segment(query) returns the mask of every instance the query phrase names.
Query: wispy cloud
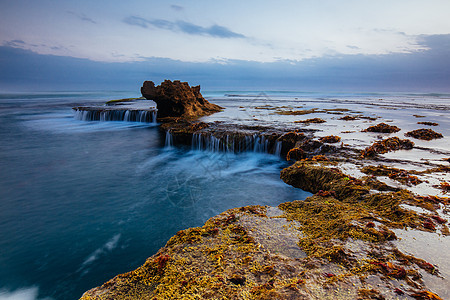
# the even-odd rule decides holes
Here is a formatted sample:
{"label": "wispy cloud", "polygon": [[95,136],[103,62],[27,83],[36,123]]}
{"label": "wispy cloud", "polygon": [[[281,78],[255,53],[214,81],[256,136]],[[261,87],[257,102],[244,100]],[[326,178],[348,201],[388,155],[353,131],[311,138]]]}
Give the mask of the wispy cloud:
{"label": "wispy cloud", "polygon": [[141,17],[133,16],[129,16],[122,21],[129,25],[138,26],[144,28],[155,27],[161,29],[170,30],[176,32],[181,32],[186,34],[195,35],[203,35],[215,37],[220,38],[245,38],[245,36],[241,34],[234,32],[227,28],[219,25],[214,25],[207,27],[200,26],[189,22],[179,20],[175,22],[170,21],[162,19],[146,19]]}
{"label": "wispy cloud", "polygon": [[20,48],[26,45],[26,43],[22,40],[9,40],[11,41],[6,41],[2,44],[5,46],[13,47],[16,48]]}
{"label": "wispy cloud", "polygon": [[88,17],[84,14],[83,13],[79,13],[72,11],[67,11],[67,13],[72,15],[83,21],[88,22],[93,24],[97,24],[97,22],[92,19]]}
{"label": "wispy cloud", "polygon": [[170,8],[176,11],[183,11],[184,9],[184,7],[179,5],[171,5]]}

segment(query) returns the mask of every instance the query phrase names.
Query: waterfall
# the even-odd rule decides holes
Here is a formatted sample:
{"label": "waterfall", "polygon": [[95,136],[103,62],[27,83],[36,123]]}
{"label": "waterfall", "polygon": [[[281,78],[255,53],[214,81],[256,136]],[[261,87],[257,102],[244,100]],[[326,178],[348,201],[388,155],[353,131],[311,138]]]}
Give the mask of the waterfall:
{"label": "waterfall", "polygon": [[275,150],[274,154],[279,157],[281,156],[282,144],[282,142],[280,141],[276,141]]}
{"label": "waterfall", "polygon": [[75,117],[77,120],[90,121],[124,121],[131,122],[156,123],[157,113],[156,109],[154,110],[119,110],[99,108],[100,109],[88,109],[76,108]]}
{"label": "waterfall", "polygon": [[165,142],[165,148],[172,148],[173,146],[173,137],[171,133],[169,132],[171,131],[166,131]]}
{"label": "waterfall", "polygon": [[215,152],[223,151],[232,153],[247,152],[255,152],[266,153],[273,152],[270,150],[275,150],[275,152],[279,157],[281,153],[281,142],[276,142],[276,145],[270,145],[270,141],[266,137],[258,135],[259,134],[241,136],[225,135],[219,138],[212,134],[198,133],[192,134],[191,149],[194,150],[203,150]]}

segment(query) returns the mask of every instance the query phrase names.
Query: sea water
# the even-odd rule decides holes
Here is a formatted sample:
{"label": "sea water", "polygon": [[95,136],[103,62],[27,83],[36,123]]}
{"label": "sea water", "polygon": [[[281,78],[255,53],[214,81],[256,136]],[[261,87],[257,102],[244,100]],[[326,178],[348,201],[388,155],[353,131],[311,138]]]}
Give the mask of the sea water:
{"label": "sea water", "polygon": [[[306,198],[310,194],[285,184],[279,178],[279,171],[289,164],[278,156],[264,153],[264,147],[250,147],[247,152],[215,151],[214,144],[181,148],[173,146],[170,137],[159,130],[158,124],[131,122],[116,122],[84,121],[76,119],[72,107],[86,105],[100,105],[108,100],[140,96],[130,92],[78,93],[45,93],[0,95],[0,300],[9,299],[31,300],[40,299],[77,299],[87,290],[99,285],[118,274],[132,270],[143,264],[146,258],[154,254],[179,230],[201,225],[209,218],[230,208],[255,204],[275,206],[283,202]],[[442,158],[450,157],[450,94],[348,94],[240,91],[203,92],[210,101],[227,108],[222,112],[203,118],[204,121],[219,121],[225,124],[232,124],[313,130],[319,136],[334,134],[341,136],[344,143],[356,148],[362,148],[383,137],[396,135],[403,138],[406,131],[423,127],[418,121],[438,122],[439,126],[431,128],[445,135],[442,139],[430,141],[414,140],[417,149],[388,153],[383,156],[401,159],[401,168],[410,163],[416,164],[443,163]],[[401,127],[402,131],[392,134],[360,133],[363,129],[381,122]],[[277,110],[348,109],[340,115],[324,112],[308,115],[278,115]],[[294,122],[315,117],[326,118],[326,123],[308,125]],[[374,120],[362,119],[351,122],[339,120],[345,114],[378,118]]]}
{"label": "sea water", "polygon": [[165,146],[165,137],[156,124],[129,122],[90,122],[75,119],[71,108],[75,106],[101,104],[108,100],[136,96],[131,93],[37,93],[0,95],[0,299],[77,299],[87,290],[99,285],[118,274],[132,270],[143,264],[146,258],[156,253],[177,231],[202,224],[209,218],[231,208],[255,204],[276,206],[280,203],[305,198],[310,194],[285,184],[279,178],[279,171],[288,164],[276,155],[250,151],[237,154]]}

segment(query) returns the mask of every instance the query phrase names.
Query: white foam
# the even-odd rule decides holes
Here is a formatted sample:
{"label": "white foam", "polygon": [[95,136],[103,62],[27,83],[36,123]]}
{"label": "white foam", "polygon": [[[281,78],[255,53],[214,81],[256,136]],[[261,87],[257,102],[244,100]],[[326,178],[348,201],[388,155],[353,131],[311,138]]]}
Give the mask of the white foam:
{"label": "white foam", "polygon": [[117,247],[119,241],[121,236],[121,234],[116,234],[103,245],[99,248],[97,249],[91,254],[87,257],[78,271],[81,271],[86,268],[95,261],[103,254],[107,252],[110,252]]}

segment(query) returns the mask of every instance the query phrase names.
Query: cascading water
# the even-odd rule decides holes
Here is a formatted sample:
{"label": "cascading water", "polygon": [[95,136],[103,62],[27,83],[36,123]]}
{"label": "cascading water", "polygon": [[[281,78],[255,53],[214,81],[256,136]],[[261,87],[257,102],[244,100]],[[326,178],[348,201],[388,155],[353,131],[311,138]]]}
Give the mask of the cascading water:
{"label": "cascading water", "polygon": [[282,146],[282,142],[280,141],[276,141],[275,148],[275,153],[273,153],[277,156],[281,156]]}
{"label": "cascading water", "polygon": [[173,146],[173,138],[170,132],[171,131],[166,131],[165,142],[165,148],[172,148]]}
{"label": "cascading water", "polygon": [[120,121],[135,122],[152,123],[156,123],[157,113],[156,109],[154,110],[116,110],[110,109],[106,110],[98,109],[99,110],[91,109],[88,110],[77,108],[75,114],[75,118],[79,120],[88,121]]}
{"label": "cascading water", "polygon": [[[247,152],[272,153],[278,156],[281,156],[281,142],[277,141],[271,145],[270,141],[264,136],[256,134],[252,135],[238,136],[226,135],[220,138],[217,137],[211,134],[198,133],[192,135],[191,150],[205,150],[213,152],[218,152],[222,151],[234,153]],[[166,136],[166,146],[167,144],[167,134]]]}

